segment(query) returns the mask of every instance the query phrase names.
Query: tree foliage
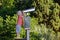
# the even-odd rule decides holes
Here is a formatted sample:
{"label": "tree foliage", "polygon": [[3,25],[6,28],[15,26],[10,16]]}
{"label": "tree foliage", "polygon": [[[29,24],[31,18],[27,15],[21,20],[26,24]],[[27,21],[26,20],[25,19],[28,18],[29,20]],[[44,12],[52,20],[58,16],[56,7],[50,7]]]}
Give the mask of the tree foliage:
{"label": "tree foliage", "polygon": [[60,19],[60,15],[59,17],[60,11],[60,5],[58,3],[54,3],[54,0],[44,0],[46,1],[42,0],[35,0],[34,3],[33,3],[36,8],[36,13],[38,16],[38,23],[41,24],[41,23],[46,24],[46,27],[50,28],[50,27],[54,29],[55,31],[60,30],[59,27],[60,29],[60,24],[59,26],[60,22],[59,23]]}
{"label": "tree foliage", "polygon": [[[44,39],[49,40],[59,40],[60,34],[60,24],[59,26],[60,22],[60,7],[59,3],[60,5],[59,1],[55,0],[0,0],[0,40],[14,40],[12,39],[16,36],[15,29],[16,31],[15,25],[16,27],[17,17],[16,13],[18,10],[22,10],[27,9],[33,7],[37,8],[36,9],[34,13],[33,11],[30,15],[31,17],[31,25],[30,38],[31,36],[30,40],[46,40]],[[23,26],[21,33],[21,37],[24,38],[26,37],[24,28]],[[58,39],[55,39],[56,38]]]}

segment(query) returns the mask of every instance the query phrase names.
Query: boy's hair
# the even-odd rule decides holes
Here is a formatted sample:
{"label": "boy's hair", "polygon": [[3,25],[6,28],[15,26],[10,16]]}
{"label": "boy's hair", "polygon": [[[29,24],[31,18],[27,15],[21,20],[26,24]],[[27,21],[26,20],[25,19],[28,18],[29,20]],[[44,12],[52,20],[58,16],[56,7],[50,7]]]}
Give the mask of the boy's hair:
{"label": "boy's hair", "polygon": [[22,15],[22,11],[18,11],[17,13],[18,15]]}

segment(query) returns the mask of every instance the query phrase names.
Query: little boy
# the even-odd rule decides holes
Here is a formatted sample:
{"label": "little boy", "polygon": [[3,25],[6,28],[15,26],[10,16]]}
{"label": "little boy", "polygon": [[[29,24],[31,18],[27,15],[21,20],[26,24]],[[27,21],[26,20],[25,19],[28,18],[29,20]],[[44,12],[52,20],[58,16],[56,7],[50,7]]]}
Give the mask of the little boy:
{"label": "little boy", "polygon": [[16,28],[16,32],[17,38],[20,38],[20,33],[21,27],[23,23],[23,15],[22,11],[18,11],[17,14],[18,14],[18,18]]}

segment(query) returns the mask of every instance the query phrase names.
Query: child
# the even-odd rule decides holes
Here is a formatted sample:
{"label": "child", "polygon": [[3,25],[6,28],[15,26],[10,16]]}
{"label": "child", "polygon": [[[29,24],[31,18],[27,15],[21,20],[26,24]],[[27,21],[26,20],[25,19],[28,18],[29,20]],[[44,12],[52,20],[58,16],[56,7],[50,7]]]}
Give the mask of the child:
{"label": "child", "polygon": [[21,27],[23,23],[23,15],[22,11],[18,11],[17,13],[18,15],[18,19],[16,27],[16,32],[17,38],[20,38],[20,33]]}

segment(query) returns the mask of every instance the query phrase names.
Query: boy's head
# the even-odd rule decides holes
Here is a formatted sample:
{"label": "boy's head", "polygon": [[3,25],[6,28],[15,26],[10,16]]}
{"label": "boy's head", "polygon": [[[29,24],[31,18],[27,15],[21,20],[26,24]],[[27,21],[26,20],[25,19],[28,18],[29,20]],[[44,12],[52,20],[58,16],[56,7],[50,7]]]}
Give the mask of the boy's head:
{"label": "boy's head", "polygon": [[22,15],[24,13],[22,11],[18,11],[17,13],[18,15]]}

